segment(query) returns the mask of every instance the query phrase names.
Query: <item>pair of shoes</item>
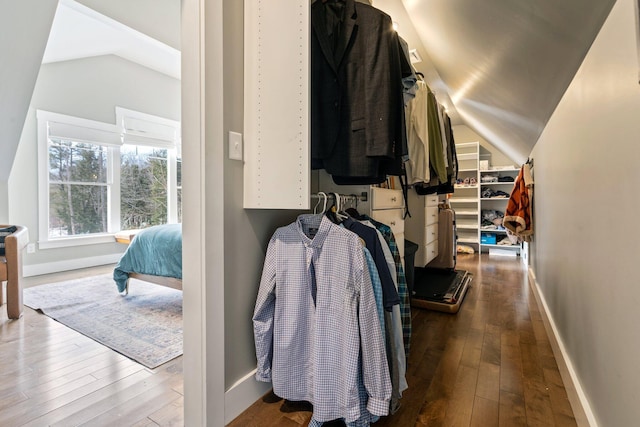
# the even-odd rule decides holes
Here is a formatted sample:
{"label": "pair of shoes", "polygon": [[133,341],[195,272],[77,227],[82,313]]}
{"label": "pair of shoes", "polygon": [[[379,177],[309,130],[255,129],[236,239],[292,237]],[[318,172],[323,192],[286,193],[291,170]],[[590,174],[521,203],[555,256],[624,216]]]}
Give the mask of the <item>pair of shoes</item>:
{"label": "pair of shoes", "polygon": [[477,179],[475,177],[471,177],[469,183],[471,185],[477,185]]}

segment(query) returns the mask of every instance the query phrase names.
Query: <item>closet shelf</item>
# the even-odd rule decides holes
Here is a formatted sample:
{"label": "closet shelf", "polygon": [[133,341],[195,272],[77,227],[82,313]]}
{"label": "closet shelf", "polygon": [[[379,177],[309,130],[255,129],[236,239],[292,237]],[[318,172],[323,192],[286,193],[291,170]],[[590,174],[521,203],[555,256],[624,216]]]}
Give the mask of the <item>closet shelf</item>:
{"label": "closet shelf", "polygon": [[488,185],[508,185],[513,186],[514,184],[514,182],[481,182],[482,187],[483,186]]}
{"label": "closet shelf", "polygon": [[481,173],[492,173],[511,172],[518,172],[521,170],[519,169],[514,169],[510,168],[508,169],[494,169],[484,170],[480,170]]}
{"label": "closet shelf", "polygon": [[482,198],[479,200],[483,201],[498,200],[502,200],[507,201],[510,199],[507,197],[494,197],[492,198]]}
{"label": "closet shelf", "polygon": [[475,198],[457,198],[453,197],[453,198],[448,199],[450,203],[477,203],[477,199]]}
{"label": "closet shelf", "polygon": [[478,187],[478,185],[463,185],[465,184],[459,185],[457,184],[453,186],[455,187],[453,188],[458,189],[477,189]]}
{"label": "closet shelf", "polygon": [[503,234],[507,234],[507,231],[505,230],[493,229],[486,229],[481,227],[480,230],[483,233],[488,233]]}
{"label": "closet shelf", "polygon": [[457,223],[456,228],[459,229],[468,229],[475,230],[478,228],[477,224],[463,224]]}
{"label": "closet shelf", "polygon": [[459,169],[458,172],[477,172],[478,169],[476,168],[467,168],[463,169]]}
{"label": "closet shelf", "polygon": [[467,216],[467,215],[471,216],[474,215],[478,215],[479,212],[476,210],[456,210],[455,212],[457,216],[462,215]]}
{"label": "closet shelf", "polygon": [[478,158],[478,154],[476,153],[464,153],[462,154],[458,154],[457,157],[458,160],[474,160]]}
{"label": "closet shelf", "polygon": [[493,248],[497,248],[514,249],[518,249],[521,247],[518,245],[509,245],[489,244],[481,244],[482,247]]}
{"label": "closet shelf", "polygon": [[463,237],[459,237],[457,241],[460,243],[466,243],[479,244],[479,239],[477,238]]}

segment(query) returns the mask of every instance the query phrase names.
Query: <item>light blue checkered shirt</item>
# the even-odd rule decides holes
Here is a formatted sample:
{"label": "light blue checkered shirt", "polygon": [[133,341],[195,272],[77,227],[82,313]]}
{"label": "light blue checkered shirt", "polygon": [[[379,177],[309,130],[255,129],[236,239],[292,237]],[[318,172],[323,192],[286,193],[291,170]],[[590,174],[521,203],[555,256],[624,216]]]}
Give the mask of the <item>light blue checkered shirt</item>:
{"label": "light blue checkered shirt", "polygon": [[357,421],[362,414],[358,389],[360,375],[368,396],[366,408],[372,415],[388,415],[391,385],[385,350],[385,344],[378,316],[372,284],[361,243],[357,235],[334,224],[324,216],[312,215],[300,215],[295,223],[277,229],[269,242],[253,318],[257,360],[256,378],[261,381],[272,382],[274,393],[282,398],[294,401],[309,401],[314,407],[313,419],[322,422],[342,418],[349,422]]}

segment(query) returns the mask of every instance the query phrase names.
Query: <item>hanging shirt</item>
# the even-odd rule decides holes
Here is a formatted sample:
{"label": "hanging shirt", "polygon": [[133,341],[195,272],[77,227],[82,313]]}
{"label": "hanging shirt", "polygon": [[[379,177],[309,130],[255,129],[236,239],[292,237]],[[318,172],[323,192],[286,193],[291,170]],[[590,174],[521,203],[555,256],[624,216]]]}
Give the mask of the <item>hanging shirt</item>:
{"label": "hanging shirt", "polygon": [[342,224],[345,228],[353,232],[365,241],[366,246],[369,250],[375,262],[382,283],[384,307],[386,311],[392,311],[393,306],[400,303],[400,299],[385,258],[384,252],[375,230],[368,227],[348,217]]}
{"label": "hanging shirt", "polygon": [[379,230],[385,239],[393,255],[395,263],[398,281],[398,293],[400,300],[400,306],[405,352],[407,359],[409,355],[411,333],[411,313],[409,293],[404,270],[401,258],[393,232],[389,226],[373,219],[364,214],[361,218],[369,221]]}
{"label": "hanging shirt", "polygon": [[427,85],[420,80],[417,84],[418,88],[414,99],[409,102],[406,108],[407,131],[408,141],[409,160],[406,164],[407,176],[407,184],[413,184],[417,182],[429,182],[430,178],[429,161],[429,140],[427,106],[427,98],[428,90]]}
{"label": "hanging shirt", "polygon": [[437,101],[434,94],[429,89],[427,96],[429,146],[429,157],[431,167],[436,174],[439,181],[443,183],[447,181],[447,166],[444,155],[443,137],[440,126],[440,122]]}
{"label": "hanging shirt", "polygon": [[[268,246],[253,317],[257,362],[256,380],[272,383],[274,393],[284,399],[310,402],[314,407],[313,419],[322,422],[342,418],[349,422],[356,421],[363,415],[357,390],[360,380],[366,389],[366,409],[374,416],[388,415],[391,387],[385,349],[372,284],[362,246],[357,235],[333,223],[323,215],[300,215],[295,223],[276,229]],[[315,289],[312,288],[311,272],[315,276]]]}

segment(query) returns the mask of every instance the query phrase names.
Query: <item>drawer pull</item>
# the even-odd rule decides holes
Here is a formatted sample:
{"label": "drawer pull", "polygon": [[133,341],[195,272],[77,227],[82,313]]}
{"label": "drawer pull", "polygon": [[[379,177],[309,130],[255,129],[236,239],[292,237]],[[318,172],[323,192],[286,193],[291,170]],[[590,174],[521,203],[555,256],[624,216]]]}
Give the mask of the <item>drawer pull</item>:
{"label": "drawer pull", "polygon": [[396,222],[395,221],[391,221],[390,224],[391,226],[395,226],[396,224]]}
{"label": "drawer pull", "polygon": [[392,203],[393,202],[396,202],[397,200],[397,199],[395,196],[391,198]]}

